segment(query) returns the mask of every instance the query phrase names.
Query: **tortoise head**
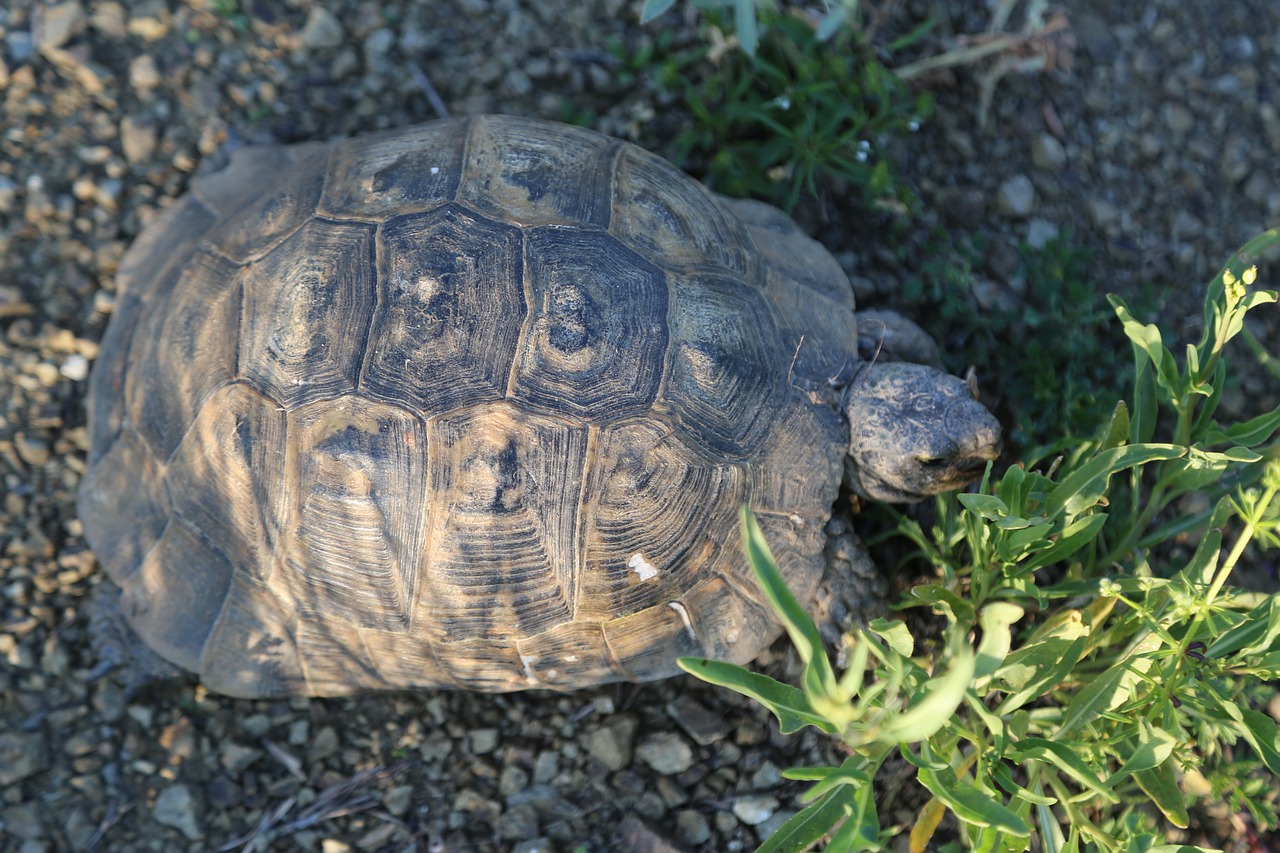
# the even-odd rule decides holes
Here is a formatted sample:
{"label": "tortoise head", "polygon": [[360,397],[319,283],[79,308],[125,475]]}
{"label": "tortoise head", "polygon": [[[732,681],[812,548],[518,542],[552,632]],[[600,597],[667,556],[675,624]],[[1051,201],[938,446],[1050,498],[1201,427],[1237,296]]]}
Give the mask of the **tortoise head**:
{"label": "tortoise head", "polygon": [[976,398],[966,381],[930,367],[904,362],[875,362],[864,365],[850,387],[845,409],[850,423],[850,446],[846,462],[846,479],[858,494],[871,499],[892,502],[908,502],[960,487],[980,475],[986,463],[999,455],[1001,429],[996,419]]}

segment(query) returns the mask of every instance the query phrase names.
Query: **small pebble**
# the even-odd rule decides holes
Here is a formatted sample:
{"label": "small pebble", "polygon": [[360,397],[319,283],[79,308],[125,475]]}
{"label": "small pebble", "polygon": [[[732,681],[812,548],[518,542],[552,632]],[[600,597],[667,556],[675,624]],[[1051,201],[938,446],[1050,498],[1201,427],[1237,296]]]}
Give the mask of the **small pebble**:
{"label": "small pebble", "polygon": [[163,789],[157,798],[153,812],[154,819],[159,823],[177,829],[190,840],[197,840],[205,836],[199,824],[199,813],[198,804],[189,786],[185,784],[176,784]]}
{"label": "small pebble", "polygon": [[159,85],[161,81],[161,76],[153,58],[148,53],[134,59],[129,65],[129,79],[133,88],[143,92],[149,91]]}
{"label": "small pebble", "polygon": [[84,29],[85,15],[80,3],[75,0],[44,7],[37,5],[34,20],[33,37],[37,50],[46,55],[62,47]]}
{"label": "small pebble", "polygon": [[997,208],[1002,214],[1015,218],[1027,218],[1034,210],[1035,190],[1031,181],[1026,175],[1016,174],[1002,181],[997,196]]}
{"label": "small pebble", "polygon": [[656,771],[665,775],[671,775],[683,772],[692,766],[694,758],[693,750],[684,739],[674,733],[659,733],[650,736],[643,740],[636,749],[637,757]]}
{"label": "small pebble", "polygon": [[339,21],[329,10],[320,5],[312,5],[306,21],[299,35],[301,46],[309,50],[334,48],[342,45],[345,39],[345,34]]}
{"label": "small pebble", "polygon": [[497,746],[499,739],[498,729],[488,728],[472,730],[470,738],[472,752],[478,755],[485,755],[491,753]]}
{"label": "small pebble", "polygon": [[1033,141],[1031,149],[1032,160],[1036,167],[1046,171],[1056,173],[1064,167],[1068,158],[1064,148],[1057,138],[1047,133],[1039,134]]}
{"label": "small pebble", "polygon": [[777,799],[768,795],[750,795],[736,798],[731,807],[734,814],[744,823],[753,826],[763,823],[771,817],[778,807]]}

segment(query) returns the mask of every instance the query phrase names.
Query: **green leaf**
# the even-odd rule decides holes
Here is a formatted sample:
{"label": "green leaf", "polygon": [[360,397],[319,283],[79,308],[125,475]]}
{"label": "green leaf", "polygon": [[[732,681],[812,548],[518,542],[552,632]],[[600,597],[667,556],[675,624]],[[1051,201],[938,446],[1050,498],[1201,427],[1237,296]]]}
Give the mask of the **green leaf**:
{"label": "green leaf", "polygon": [[1110,710],[1126,701],[1129,691],[1127,684],[1129,672],[1126,660],[1115,663],[1099,676],[1089,681],[1072,699],[1067,706],[1062,721],[1054,735],[1059,741],[1064,740],[1082,726],[1089,724],[1102,713]]}
{"label": "green leaf", "polygon": [[1136,350],[1145,353],[1155,369],[1157,380],[1163,387],[1171,391],[1177,387],[1178,381],[1177,366],[1170,352],[1164,347],[1161,333],[1158,327],[1152,324],[1142,324],[1133,317],[1123,300],[1113,295],[1109,295],[1108,299],[1122,323],[1124,331]]}
{"label": "green leaf", "polygon": [[1009,513],[1009,507],[998,496],[973,493],[962,493],[955,496],[957,500],[966,508],[984,518],[992,520],[1007,517]]}
{"label": "green leaf", "polygon": [[1025,613],[1023,608],[1013,604],[1004,602],[997,602],[984,607],[979,617],[983,635],[977,652],[974,676],[980,679],[996,671],[1010,651],[1012,642],[1011,626],[1018,622]]}
{"label": "green leaf", "polygon": [[1148,443],[1154,435],[1158,418],[1159,400],[1154,370],[1146,359],[1141,357],[1141,353],[1136,353],[1135,358],[1134,403],[1130,427],[1130,444]]}
{"label": "green leaf", "polygon": [[1129,440],[1130,421],[1128,408],[1124,401],[1118,401],[1108,422],[1098,439],[1098,450],[1108,450],[1121,446]]}
{"label": "green leaf", "polygon": [[845,21],[846,13],[846,7],[842,4],[837,4],[829,11],[820,23],[815,33],[815,38],[820,42],[827,41],[838,31]]}
{"label": "green leaf", "polygon": [[1139,786],[1155,804],[1170,822],[1179,828],[1187,828],[1189,824],[1189,816],[1175,774],[1172,760],[1165,759],[1155,767],[1134,771],[1134,778]]}
{"label": "green leaf", "polygon": [[1206,587],[1212,582],[1221,552],[1223,532],[1220,527],[1212,527],[1202,536],[1191,559],[1179,574],[1186,582],[1198,587]]}
{"label": "green leaf", "polygon": [[803,691],[733,664],[703,658],[682,657],[676,662],[684,671],[706,682],[730,689],[755,700],[778,718],[781,734],[789,734],[808,726],[813,726],[829,734],[838,734],[837,727],[813,709]]}
{"label": "green leaf", "polygon": [[1111,787],[1126,774],[1133,774],[1158,767],[1168,759],[1177,743],[1177,739],[1169,733],[1140,719],[1140,729],[1135,737],[1136,747],[1119,769],[1107,779],[1106,784]]}
{"label": "green leaf", "polygon": [[1012,797],[1040,806],[1051,806],[1058,802],[1056,798],[1035,793],[1017,784],[1008,765],[1003,761],[995,762],[991,768],[991,776],[998,786]]}
{"label": "green leaf", "polygon": [[904,657],[911,657],[914,651],[914,639],[905,623],[900,620],[890,620],[882,618],[877,618],[868,625],[866,630],[879,637],[895,652]]}
{"label": "green leaf", "polygon": [[1274,593],[1247,613],[1242,621],[1220,636],[1205,650],[1205,657],[1218,658],[1237,653],[1239,658],[1278,651],[1276,644],[1280,637],[1280,596]]}
{"label": "green leaf", "polygon": [[1234,444],[1250,448],[1255,447],[1271,438],[1280,427],[1280,406],[1270,412],[1262,414],[1243,423],[1233,424],[1206,439],[1213,442],[1228,441]]}
{"label": "green leaf", "polygon": [[1252,709],[1243,709],[1243,727],[1235,727],[1254,749],[1267,767],[1274,774],[1280,775],[1280,732],[1275,721],[1269,716]]}
{"label": "green leaf", "polygon": [[1108,480],[1114,474],[1125,469],[1153,461],[1178,458],[1186,452],[1187,448],[1171,444],[1135,444],[1100,452],[1089,461],[1068,475],[1051,491],[1045,501],[1044,515],[1052,519],[1060,512],[1065,511],[1068,518],[1073,518],[1085,509],[1096,505],[1105,492]]}
{"label": "green leaf", "polygon": [[1025,561],[1021,566],[1024,571],[1033,571],[1066,560],[1078,551],[1088,545],[1095,539],[1106,523],[1108,515],[1104,513],[1094,513],[1089,515],[1078,517],[1063,528],[1052,545]]}
{"label": "green leaf", "polygon": [[675,0],[645,0],[641,10],[640,21],[642,25],[647,24],[656,18],[662,15],[674,5]]}
{"label": "green leaf", "polygon": [[919,742],[931,736],[948,723],[962,701],[973,679],[975,656],[968,646],[953,644],[951,662],[946,673],[927,682],[922,689],[923,696],[904,712],[889,717],[889,722],[874,732],[874,741],[882,743]]}
{"label": "green leaf", "polygon": [[1167,471],[1162,471],[1161,482],[1167,487],[1182,492],[1199,490],[1219,480],[1230,465],[1251,463],[1262,459],[1259,455],[1243,447],[1234,447],[1224,452],[1206,452],[1193,447],[1188,447],[1183,458],[1170,462]]}
{"label": "green leaf", "polygon": [[[814,779],[815,783],[802,795],[802,802],[810,802],[825,795],[838,786],[847,785],[856,787],[871,784],[872,780],[870,775],[859,767],[864,759],[852,757],[847,759],[838,767],[810,768],[825,771],[821,779]],[[790,779],[814,778],[807,773],[803,776],[782,774]]]}
{"label": "green leaf", "polygon": [[856,804],[856,792],[850,788],[842,786],[797,813],[786,821],[758,847],[756,853],[800,853],[829,833],[843,819],[852,813]]}
{"label": "green leaf", "polygon": [[936,606],[944,611],[951,620],[966,626],[973,625],[976,615],[971,604],[946,588],[938,584],[925,584],[911,588],[911,596],[925,603]]}
{"label": "green leaf", "polygon": [[1003,805],[1001,799],[995,792],[985,791],[968,782],[957,779],[950,768],[941,772],[919,767],[917,776],[921,784],[950,809],[959,819],[974,826],[994,828],[1021,837],[1028,837],[1031,831],[1027,822]]}
{"label": "green leaf", "polygon": [[817,627],[805,609],[795,598],[782,577],[757,521],[748,508],[744,505],[740,511],[744,549],[761,588],[774,611],[782,622],[787,633],[806,665],[805,683],[816,682],[824,695],[835,695],[836,682]]}
{"label": "green leaf", "polygon": [[1059,623],[1051,626],[1043,635],[1038,632],[1026,645],[1011,653],[993,677],[993,683],[1003,682],[1011,694],[995,709],[998,715],[1003,716],[1021,707],[1052,689],[1068,676],[1083,655],[1088,641],[1089,630],[1077,611],[1064,611]]}
{"label": "green leaf", "polygon": [[757,50],[759,38],[754,0],[736,0],[735,7],[735,26],[739,42],[743,50],[750,56],[755,56]]}
{"label": "green leaf", "polygon": [[1063,744],[1036,737],[1030,737],[1022,740],[1006,751],[1005,757],[1019,764],[1029,760],[1040,760],[1054,765],[1087,789],[1111,803],[1120,802],[1118,798],[1083,760],[1076,750]]}
{"label": "green leaf", "polygon": [[852,812],[832,837],[825,850],[829,853],[863,853],[863,851],[882,850],[883,846],[879,843],[880,829],[875,804],[875,790],[873,785],[865,785],[855,790]]}

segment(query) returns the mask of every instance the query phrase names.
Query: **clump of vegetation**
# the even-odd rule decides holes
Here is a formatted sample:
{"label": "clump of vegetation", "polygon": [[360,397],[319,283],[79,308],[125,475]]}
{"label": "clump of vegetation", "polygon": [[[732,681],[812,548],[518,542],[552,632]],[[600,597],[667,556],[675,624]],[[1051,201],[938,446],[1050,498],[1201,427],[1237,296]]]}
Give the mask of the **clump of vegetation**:
{"label": "clump of vegetation", "polygon": [[[743,20],[739,4],[736,35],[725,38],[721,10],[710,8],[700,23],[707,36],[695,47],[675,51],[659,32],[657,44],[616,56],[620,78],[648,75],[658,88],[675,93],[688,118],[664,154],[716,190],[731,196],[763,198],[790,211],[803,197],[824,198],[834,191],[861,198],[866,205],[880,204],[902,209],[912,198],[900,183],[883,149],[894,140],[915,131],[932,109],[929,95],[913,94],[851,27],[824,33],[808,18],[765,7]],[[738,50],[746,32],[752,33],[752,50]]]}
{"label": "clump of vegetation", "polygon": [[[1202,338],[1176,359],[1158,327],[1138,321],[1119,298],[1109,298],[1134,354],[1129,401],[1117,403],[1101,430],[1087,440],[1068,439],[995,477],[990,469],[977,493],[940,497],[931,528],[899,516],[898,530],[936,570],[937,581],[912,588],[902,608],[928,608],[946,624],[938,641],[921,642],[902,621],[879,620],[846,636],[847,665],[841,672],[831,663],[812,621],[786,588],[755,522],[744,509],[744,547],[763,588],[805,664],[798,688],[736,666],[700,659],[681,660],[687,672],[755,698],[776,716],[785,734],[810,725],[840,740],[850,752],[840,767],[794,768],[785,777],[814,783],[804,798],[810,804],[767,840],[761,851],[801,851],[826,836],[828,851],[880,851],[906,829],[912,850],[1190,851],[1206,849],[1166,844],[1167,827],[1188,827],[1199,803],[1222,800],[1266,830],[1280,823],[1280,728],[1260,708],[1271,692],[1264,682],[1280,678],[1280,595],[1248,592],[1228,583],[1247,550],[1280,547],[1280,408],[1243,423],[1219,424],[1214,417],[1228,373],[1225,346],[1242,331],[1246,312],[1277,299],[1273,292],[1254,289],[1254,257],[1280,240],[1276,229],[1248,243],[1206,289]],[[930,798],[910,827],[882,827],[871,780],[893,755],[907,761]],[[952,838],[941,847],[934,838],[949,814]],[[1203,510],[1190,509],[1192,494],[1211,498]]]}

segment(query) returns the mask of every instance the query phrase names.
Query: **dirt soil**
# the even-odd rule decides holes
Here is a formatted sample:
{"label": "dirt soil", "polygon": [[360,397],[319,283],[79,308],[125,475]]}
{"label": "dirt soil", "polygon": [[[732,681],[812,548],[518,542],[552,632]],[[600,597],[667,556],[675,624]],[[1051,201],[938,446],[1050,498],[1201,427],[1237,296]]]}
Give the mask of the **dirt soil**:
{"label": "dirt soil", "polygon": [[[799,807],[800,785],[779,778],[786,766],[839,761],[830,745],[809,734],[783,739],[768,715],[745,702],[684,679],[560,695],[381,695],[349,700],[235,701],[176,683],[129,698],[110,679],[95,681],[84,613],[99,571],[82,537],[73,497],[85,464],[85,379],[113,304],[115,269],[131,238],[182,191],[201,164],[232,144],[335,138],[437,117],[436,101],[454,115],[493,111],[553,118],[594,113],[598,130],[637,139],[670,119],[671,103],[644,85],[623,85],[608,44],[615,38],[634,49],[657,32],[639,27],[634,0],[434,0],[430,3],[287,0],[70,0],[53,5],[13,0],[0,6],[0,379],[0,472],[5,480],[0,525],[0,850],[122,850],[516,851],[749,850]],[[962,68],[937,84],[938,114],[900,149],[900,169],[924,201],[919,233],[936,223],[989,236],[990,248],[967,298],[1014,300],[1027,295],[1017,273],[1017,245],[1067,230],[1092,252],[1096,286],[1131,293],[1148,284],[1162,300],[1162,323],[1184,335],[1197,331],[1201,287],[1237,245],[1280,218],[1280,6],[1272,0],[1076,0],[1063,6],[1076,45],[1052,73],[1012,75],[998,86],[986,124],[978,123],[979,68]],[[837,203],[828,224],[815,229],[853,274],[863,302],[890,302],[904,263],[838,225],[860,216]],[[939,39],[986,28],[985,3],[908,3],[908,18],[943,14]],[[1276,382],[1251,369],[1232,393],[1228,409],[1244,416],[1276,404]],[[907,803],[881,814],[885,826],[914,818]],[[1278,340],[1274,315],[1255,327],[1264,343]],[[685,19],[673,12],[660,26],[682,31]],[[1280,284],[1275,268],[1262,270],[1263,285]]]}

